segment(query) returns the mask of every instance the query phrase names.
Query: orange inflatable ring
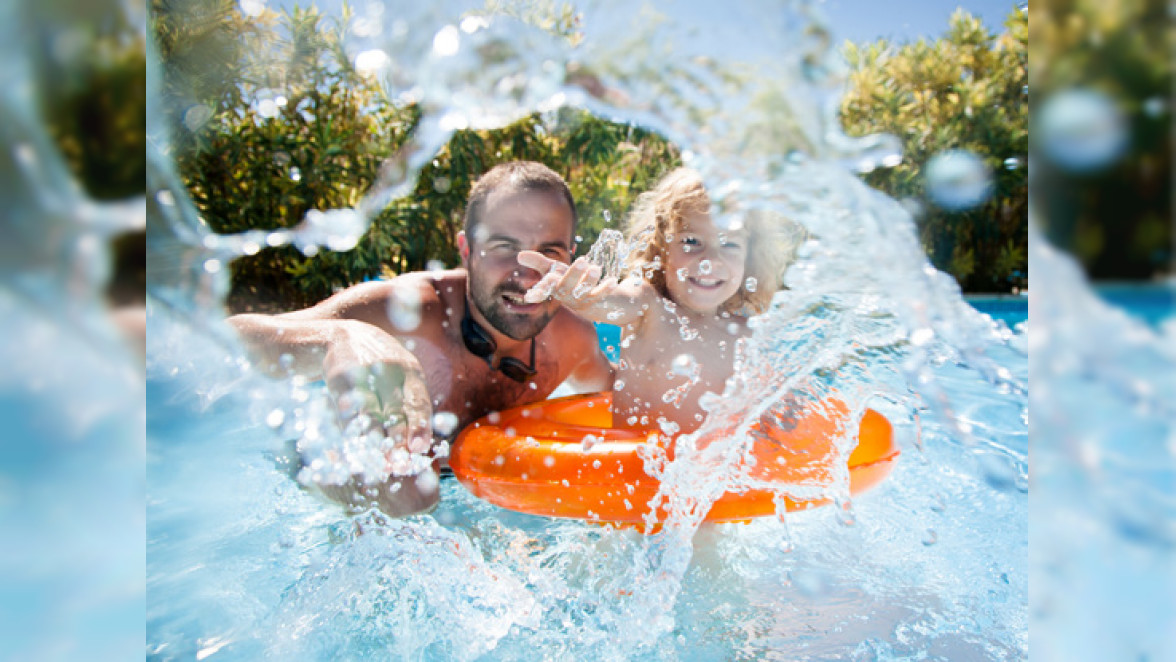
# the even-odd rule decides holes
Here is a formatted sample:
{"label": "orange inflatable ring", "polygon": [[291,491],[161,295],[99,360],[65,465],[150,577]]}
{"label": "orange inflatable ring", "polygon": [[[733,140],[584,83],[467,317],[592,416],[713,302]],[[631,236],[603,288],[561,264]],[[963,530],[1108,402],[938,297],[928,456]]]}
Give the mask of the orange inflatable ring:
{"label": "orange inflatable ring", "polygon": [[[479,420],[464,429],[453,442],[449,462],[457,479],[477,496],[501,507],[529,514],[622,523],[642,523],[660,483],[647,474],[637,450],[643,443],[664,440],[656,431],[612,428],[611,392],[549,400],[502,411]],[[829,484],[835,451],[830,442],[845,423],[847,409],[841,402],[831,398],[823,403],[824,414],[808,414],[795,419],[763,418],[755,425],[752,455],[757,459],[749,474],[758,479],[817,486]],[[879,483],[889,474],[899,453],[894,443],[892,426],[881,414],[868,409],[860,422],[858,444],[848,459],[851,493],[859,493]],[[775,514],[774,492],[766,489],[724,494],[712,507],[705,519],[716,522],[739,521]],[[787,510],[802,510],[827,503],[827,499],[800,500],[788,498]],[[601,441],[594,444],[582,443],[588,434]]]}

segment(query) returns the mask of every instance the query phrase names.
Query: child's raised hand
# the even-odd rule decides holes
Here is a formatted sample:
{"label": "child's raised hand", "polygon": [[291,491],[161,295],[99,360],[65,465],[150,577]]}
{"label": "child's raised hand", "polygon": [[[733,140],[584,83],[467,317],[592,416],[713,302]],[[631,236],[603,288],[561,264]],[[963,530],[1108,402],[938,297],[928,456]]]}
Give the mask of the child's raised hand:
{"label": "child's raised hand", "polygon": [[590,262],[584,257],[579,258],[569,265],[551,259],[537,252],[523,251],[518,254],[518,260],[520,264],[545,274],[524,296],[524,301],[530,303],[538,303],[553,297],[571,308],[577,308],[588,302],[582,300],[600,281],[603,273],[601,267]]}

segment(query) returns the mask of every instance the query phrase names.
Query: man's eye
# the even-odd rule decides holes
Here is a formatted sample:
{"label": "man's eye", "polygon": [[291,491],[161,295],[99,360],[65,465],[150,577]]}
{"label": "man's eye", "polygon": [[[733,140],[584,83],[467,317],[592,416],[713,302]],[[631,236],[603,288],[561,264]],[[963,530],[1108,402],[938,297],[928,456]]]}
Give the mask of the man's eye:
{"label": "man's eye", "polygon": [[692,237],[686,237],[681,240],[683,245],[692,246],[697,246],[702,243],[696,238]]}

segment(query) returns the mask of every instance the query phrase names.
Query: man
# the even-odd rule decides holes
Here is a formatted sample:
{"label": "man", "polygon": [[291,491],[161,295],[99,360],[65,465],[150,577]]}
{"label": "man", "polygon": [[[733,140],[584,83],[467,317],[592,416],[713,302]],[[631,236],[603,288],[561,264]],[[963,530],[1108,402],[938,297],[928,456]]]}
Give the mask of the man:
{"label": "man", "polygon": [[[308,309],[275,316],[247,314],[229,318],[263,368],[278,375],[289,369],[310,378],[324,378],[337,406],[341,424],[378,430],[412,453],[427,453],[433,445],[433,420],[457,420],[456,430],[491,412],[540,400],[566,380],[578,392],[610,389],[613,369],[600,350],[593,325],[552,301],[524,303],[523,295],[544,275],[517,262],[519,251],[534,251],[568,264],[573,254],[576,213],[571,193],[559,174],[536,162],[510,162],[491,169],[473,186],[458,243],[463,268],[439,272],[406,273],[391,280],[355,285]],[[358,485],[320,486],[330,497],[359,507],[374,502],[389,515],[398,516],[429,510],[438,502],[437,481],[393,476],[388,483],[375,489]]]}

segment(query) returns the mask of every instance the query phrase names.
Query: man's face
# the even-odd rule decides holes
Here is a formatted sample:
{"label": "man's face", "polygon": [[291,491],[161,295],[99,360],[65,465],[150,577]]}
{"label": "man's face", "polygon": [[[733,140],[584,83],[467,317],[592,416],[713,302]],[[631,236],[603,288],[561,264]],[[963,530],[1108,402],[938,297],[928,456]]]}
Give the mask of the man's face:
{"label": "man's face", "polygon": [[573,221],[572,210],[561,196],[552,192],[499,189],[489,196],[479,221],[466,241],[463,257],[468,273],[469,290],[474,305],[487,322],[500,332],[518,341],[538,335],[559,309],[558,302],[550,301],[534,304],[523,303],[522,296],[544,275],[517,262],[517,254],[524,250],[538,251],[549,258],[567,263],[571,260]]}

